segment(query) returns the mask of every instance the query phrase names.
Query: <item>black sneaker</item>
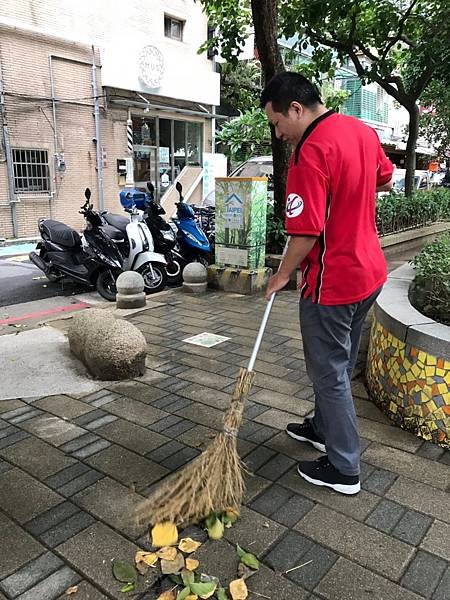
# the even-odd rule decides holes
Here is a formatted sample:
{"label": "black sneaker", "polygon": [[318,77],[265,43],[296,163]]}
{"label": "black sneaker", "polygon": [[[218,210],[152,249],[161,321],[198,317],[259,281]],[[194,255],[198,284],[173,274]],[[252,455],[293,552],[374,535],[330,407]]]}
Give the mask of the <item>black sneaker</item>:
{"label": "black sneaker", "polygon": [[310,420],[306,419],[303,423],[289,423],[286,428],[286,433],[291,437],[299,441],[311,443],[316,449],[324,453],[326,452],[325,442],[316,435],[311,424]]}
{"label": "black sneaker", "polygon": [[360,486],[359,475],[351,476],[345,475],[339,472],[329,461],[327,455],[315,461],[304,462],[300,462],[297,468],[299,475],[311,484],[328,487],[342,494],[351,495],[357,494],[360,490]]}

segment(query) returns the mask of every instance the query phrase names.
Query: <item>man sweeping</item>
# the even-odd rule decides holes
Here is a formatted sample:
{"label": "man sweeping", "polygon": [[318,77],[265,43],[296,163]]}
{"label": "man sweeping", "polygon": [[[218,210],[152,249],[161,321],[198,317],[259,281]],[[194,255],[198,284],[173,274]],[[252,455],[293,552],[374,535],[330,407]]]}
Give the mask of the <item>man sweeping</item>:
{"label": "man sweeping", "polygon": [[290,241],[279,271],[270,279],[266,294],[267,299],[286,285],[292,272],[301,264],[302,278],[300,297],[300,324],[307,371],[312,382],[315,395],[315,413],[311,419],[288,425],[286,431],[294,439],[311,444],[326,455],[315,461],[299,463],[299,475],[312,484],[329,487],[340,493],[351,495],[360,492],[360,441],[351,391],[351,376],[357,358],[363,322],[370,308],[379,294],[387,276],[386,265],[377,234],[375,215],[376,191],[391,190],[393,166],[383,152],[376,131],[357,119],[339,114],[324,107],[314,86],[299,73],[284,72],[275,76],[262,91],[261,103],[277,136],[295,147],[290,160],[286,186],[286,204],[285,225]]}

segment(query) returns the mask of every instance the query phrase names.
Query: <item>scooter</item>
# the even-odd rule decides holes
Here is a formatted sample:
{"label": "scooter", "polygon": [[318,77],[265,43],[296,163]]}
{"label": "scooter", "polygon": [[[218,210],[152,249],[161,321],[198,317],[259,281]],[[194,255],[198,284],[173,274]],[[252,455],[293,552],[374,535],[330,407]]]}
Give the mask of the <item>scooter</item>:
{"label": "scooter", "polygon": [[154,240],[156,250],[164,255],[167,263],[166,268],[169,285],[178,285],[182,283],[182,272],[188,261],[182,255],[179,251],[176,235],[170,224],[165,221],[163,217],[166,213],[163,207],[157,203],[154,197],[154,187],[152,183],[148,181],[147,186],[147,200],[144,214],[144,218]]}
{"label": "scooter", "polygon": [[38,242],[36,249],[39,253],[33,251],[29,255],[30,259],[38,268],[42,270],[51,282],[56,282],[66,276],[73,280],[96,287],[100,295],[108,301],[114,301],[116,297],[116,279],[123,270],[123,260],[116,244],[103,229],[104,222],[98,212],[93,210],[93,206],[90,202],[91,193],[88,187],[85,192],[86,201],[79,212],[83,215],[86,221],[86,228],[81,236],[76,230],[60,222],[49,219],[40,219],[38,225],[42,240]]}
{"label": "scooter", "polygon": [[102,216],[109,235],[114,239],[119,246],[124,262],[124,269],[137,271],[143,276],[145,293],[150,294],[162,291],[167,284],[166,260],[163,254],[155,250],[155,244],[151,233],[143,219],[143,213],[136,207],[135,200],[136,191],[123,190],[120,195],[120,201],[125,210],[130,216],[129,218],[104,212]]}
{"label": "scooter", "polygon": [[179,194],[179,202],[175,203],[177,207],[176,218],[171,219],[177,228],[177,240],[179,244],[181,253],[188,262],[199,262],[207,266],[211,263],[211,246],[204,232],[199,226],[195,218],[195,214],[193,208],[184,201],[182,194],[182,185],[178,181],[175,186]]}

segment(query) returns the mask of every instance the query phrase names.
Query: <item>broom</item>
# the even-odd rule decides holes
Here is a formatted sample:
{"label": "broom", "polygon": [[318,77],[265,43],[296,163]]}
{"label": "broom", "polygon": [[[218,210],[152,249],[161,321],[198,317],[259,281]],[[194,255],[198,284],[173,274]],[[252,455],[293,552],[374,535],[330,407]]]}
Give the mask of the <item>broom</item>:
{"label": "broom", "polygon": [[197,522],[208,516],[213,511],[222,512],[228,508],[240,508],[245,488],[243,473],[245,469],[237,450],[237,433],[242,420],[242,415],[245,401],[248,396],[254,377],[254,365],[268,319],[276,295],[274,292],[267,304],[247,369],[241,368],[238,380],[235,386],[229,407],[224,416],[223,429],[211,443],[207,449],[179,471],[170,476],[144,501],[134,510],[138,524],[153,524],[169,521],[177,524]]}

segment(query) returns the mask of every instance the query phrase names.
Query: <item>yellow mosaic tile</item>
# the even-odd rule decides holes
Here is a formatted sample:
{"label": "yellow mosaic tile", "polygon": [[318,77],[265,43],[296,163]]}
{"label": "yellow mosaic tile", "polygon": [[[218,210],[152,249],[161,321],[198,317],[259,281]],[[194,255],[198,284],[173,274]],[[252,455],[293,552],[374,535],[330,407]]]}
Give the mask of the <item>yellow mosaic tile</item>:
{"label": "yellow mosaic tile", "polygon": [[411,430],[424,439],[432,441],[450,449],[450,361],[427,353],[424,349],[409,346],[397,338],[374,319],[372,327],[368,352],[367,381],[370,395],[385,413],[398,425]]}

